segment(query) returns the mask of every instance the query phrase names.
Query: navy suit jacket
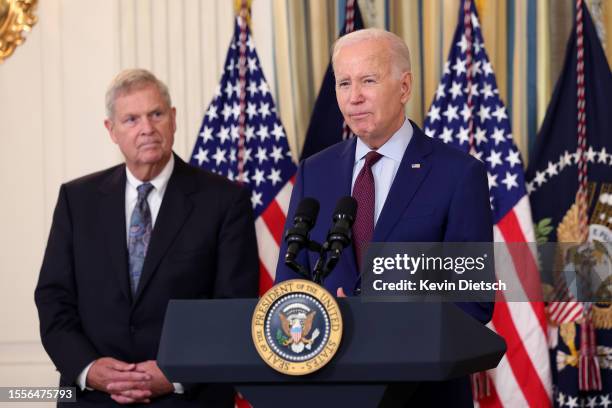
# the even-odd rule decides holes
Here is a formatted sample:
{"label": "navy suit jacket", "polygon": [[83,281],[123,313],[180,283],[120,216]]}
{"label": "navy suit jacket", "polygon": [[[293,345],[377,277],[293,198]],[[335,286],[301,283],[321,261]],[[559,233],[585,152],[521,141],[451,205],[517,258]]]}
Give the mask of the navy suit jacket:
{"label": "navy suit jacket", "polygon": [[[482,162],[459,150],[427,136],[412,122],[413,136],[406,150],[375,227],[373,242],[491,242],[493,231],[486,170]],[[352,138],[334,145],[303,161],[298,170],[289,208],[285,230],[292,225],[297,206],[304,197],[316,198],[320,204],[319,220],[311,232],[311,239],[320,242],[325,241],[337,201],[342,197],[351,195],[352,174],[354,165],[356,139]],[[358,270],[353,247],[349,246],[344,251],[336,267],[323,283],[333,295],[340,286],[348,294],[352,293],[358,283]],[[462,303],[457,305],[484,324],[491,319],[493,308],[492,303]],[[301,277],[284,264],[285,243],[282,244],[276,274],[276,282]],[[311,271],[317,259],[318,254],[304,251],[299,254],[297,261]]]}
{"label": "navy suit jacket", "polygon": [[[375,227],[373,242],[491,242],[493,238],[492,214],[490,207],[487,175],[483,163],[461,151],[426,136],[413,122],[414,133],[405,152]],[[332,146],[303,161],[298,170],[289,208],[285,230],[292,225],[297,206],[304,197],[316,198],[320,204],[319,220],[311,232],[311,239],[324,243],[337,202],[342,197],[351,195],[352,174],[354,165],[356,139],[351,139]],[[407,392],[407,387],[401,383],[389,385],[380,407],[438,407],[442,406],[473,407],[469,378],[466,376],[443,382],[421,382],[412,393]],[[358,284],[358,270],[353,247],[349,246],[344,251],[336,267],[326,279],[323,285],[334,295],[338,287],[343,287],[346,293],[350,294]],[[493,303],[457,303],[463,310],[484,324],[492,318]],[[302,277],[283,264],[287,245],[283,243],[276,272],[276,282]],[[297,261],[312,271],[318,255],[304,251],[299,254]]]}

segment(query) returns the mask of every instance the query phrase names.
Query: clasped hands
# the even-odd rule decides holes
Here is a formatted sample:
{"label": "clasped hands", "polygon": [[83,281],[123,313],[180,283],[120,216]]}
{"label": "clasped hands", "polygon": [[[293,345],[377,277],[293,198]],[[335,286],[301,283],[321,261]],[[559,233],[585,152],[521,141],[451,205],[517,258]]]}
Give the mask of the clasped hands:
{"label": "clasped hands", "polygon": [[174,387],[166,378],[157,365],[156,361],[152,360],[139,363],[128,363],[109,357],[104,357],[95,361],[87,373],[87,386],[97,390],[109,393],[114,401],[121,404],[142,403],[149,403],[153,398],[174,392]]}

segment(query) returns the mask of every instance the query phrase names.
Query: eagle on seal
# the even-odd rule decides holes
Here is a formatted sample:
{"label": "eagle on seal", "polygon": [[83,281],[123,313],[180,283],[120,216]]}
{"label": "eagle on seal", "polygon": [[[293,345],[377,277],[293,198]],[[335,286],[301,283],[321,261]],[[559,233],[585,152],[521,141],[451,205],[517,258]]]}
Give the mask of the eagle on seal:
{"label": "eagle on seal", "polygon": [[306,315],[305,320],[294,316],[289,317],[282,313],[279,314],[282,330],[288,338],[283,342],[283,346],[290,346],[293,351],[297,353],[301,352],[304,348],[304,344],[311,344],[313,341],[315,336],[310,339],[306,337],[311,332],[313,321],[316,311],[311,311]]}

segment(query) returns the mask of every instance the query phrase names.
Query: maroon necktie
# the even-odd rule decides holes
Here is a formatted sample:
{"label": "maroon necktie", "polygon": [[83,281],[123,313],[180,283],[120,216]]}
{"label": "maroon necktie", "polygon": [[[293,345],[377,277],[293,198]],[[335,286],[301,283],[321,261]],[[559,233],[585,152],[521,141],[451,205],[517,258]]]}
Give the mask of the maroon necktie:
{"label": "maroon necktie", "polygon": [[353,225],[353,239],[357,263],[360,273],[362,258],[367,245],[372,238],[374,227],[375,201],[375,187],[372,166],[384,156],[374,151],[370,151],[365,157],[365,163],[358,175],[355,182],[352,195],[357,200],[357,212],[355,221]]}

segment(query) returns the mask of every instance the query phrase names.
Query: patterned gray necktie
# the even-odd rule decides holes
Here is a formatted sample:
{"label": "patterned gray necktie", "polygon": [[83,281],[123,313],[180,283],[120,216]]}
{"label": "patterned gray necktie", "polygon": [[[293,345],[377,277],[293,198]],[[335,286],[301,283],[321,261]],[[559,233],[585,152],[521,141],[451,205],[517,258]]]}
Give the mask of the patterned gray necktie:
{"label": "patterned gray necktie", "polygon": [[131,216],[130,223],[128,241],[129,265],[130,282],[132,294],[136,293],[142,271],[147,250],[151,235],[152,227],[152,221],[151,214],[147,200],[147,197],[154,187],[151,183],[144,183],[137,187],[138,195],[137,202]]}

